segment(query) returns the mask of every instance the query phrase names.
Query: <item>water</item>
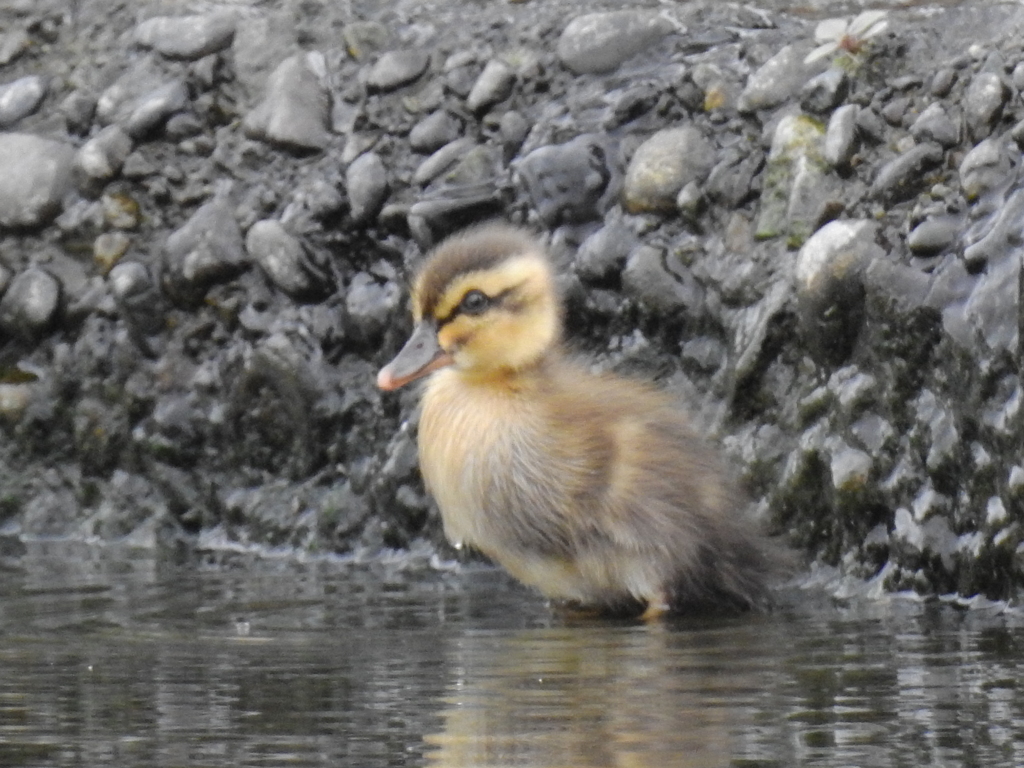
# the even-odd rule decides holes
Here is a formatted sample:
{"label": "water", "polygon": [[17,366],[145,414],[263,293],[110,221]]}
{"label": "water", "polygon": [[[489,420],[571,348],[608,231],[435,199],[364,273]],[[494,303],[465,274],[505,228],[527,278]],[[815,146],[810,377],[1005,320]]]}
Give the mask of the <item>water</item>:
{"label": "water", "polygon": [[838,604],[813,588],[783,592],[781,608],[771,615],[644,625],[553,613],[540,599],[487,567],[440,571],[398,560],[364,565],[234,556],[179,561],[145,552],[54,543],[8,546],[0,555],[0,766],[359,766],[916,766],[1024,765],[1024,640],[1017,615],[902,599]]}

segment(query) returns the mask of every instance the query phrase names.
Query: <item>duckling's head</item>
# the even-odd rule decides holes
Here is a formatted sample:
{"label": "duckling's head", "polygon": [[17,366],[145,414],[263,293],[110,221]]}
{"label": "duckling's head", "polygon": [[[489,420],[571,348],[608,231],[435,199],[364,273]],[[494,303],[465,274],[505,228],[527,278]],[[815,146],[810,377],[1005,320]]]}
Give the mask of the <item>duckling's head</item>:
{"label": "duckling's head", "polygon": [[390,391],[442,367],[453,365],[464,377],[485,381],[505,378],[538,362],[558,341],[561,328],[561,310],[554,284],[551,268],[543,249],[528,233],[510,226],[493,224],[475,228],[449,238],[430,253],[415,280],[412,295],[412,308],[415,325],[412,335],[401,351],[378,375],[378,387]]}

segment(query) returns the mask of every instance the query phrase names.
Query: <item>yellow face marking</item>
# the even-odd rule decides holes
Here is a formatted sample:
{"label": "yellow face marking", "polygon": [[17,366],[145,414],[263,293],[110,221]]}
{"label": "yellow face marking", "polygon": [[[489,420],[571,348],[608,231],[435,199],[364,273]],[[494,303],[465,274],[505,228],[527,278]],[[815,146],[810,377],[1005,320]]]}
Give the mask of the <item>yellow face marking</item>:
{"label": "yellow face marking", "polygon": [[[440,322],[438,341],[441,347],[454,355],[457,367],[464,372],[485,375],[495,371],[516,369],[535,360],[554,343],[559,334],[560,324],[558,304],[549,268],[542,256],[530,253],[508,259],[493,269],[472,271],[458,276],[444,292],[430,314]],[[477,289],[492,298],[508,294],[508,303],[497,302],[477,316],[458,312],[458,306],[468,292]],[[414,292],[414,304],[420,318],[424,309]]]}
{"label": "yellow face marking", "polygon": [[493,298],[509,290],[525,285],[545,286],[549,283],[550,275],[547,265],[542,258],[534,254],[526,254],[507,260],[495,269],[473,271],[459,276],[445,291],[433,312],[434,317],[440,320],[448,318],[469,291],[476,289]]}

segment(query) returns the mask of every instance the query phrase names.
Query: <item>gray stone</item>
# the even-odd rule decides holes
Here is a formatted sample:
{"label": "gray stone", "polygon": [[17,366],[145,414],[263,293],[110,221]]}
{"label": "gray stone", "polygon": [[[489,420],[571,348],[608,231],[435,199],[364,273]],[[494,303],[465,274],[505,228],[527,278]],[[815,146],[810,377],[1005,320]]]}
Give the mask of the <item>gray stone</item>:
{"label": "gray stone", "polygon": [[897,202],[911,198],[924,186],[924,173],[940,164],[944,156],[941,145],[929,142],[917,145],[882,166],[876,175],[870,190],[873,197],[888,202]]}
{"label": "gray stone", "polygon": [[520,148],[530,132],[530,123],[521,113],[515,110],[509,110],[502,115],[499,122],[499,130],[502,142],[506,148],[509,156],[513,155]]}
{"label": "gray stone", "polygon": [[433,152],[458,138],[462,129],[462,122],[445,110],[439,110],[426,117],[414,126],[410,132],[409,139],[411,148],[419,152]]}
{"label": "gray stone", "polygon": [[0,36],[0,66],[5,66],[19,57],[30,48],[32,44],[32,40],[24,29],[13,29]]}
{"label": "gray stone", "polygon": [[849,89],[849,79],[845,71],[835,67],[829,69],[822,73],[813,77],[805,83],[800,92],[801,105],[805,110],[816,113],[824,113],[833,109],[845,99]]}
{"label": "gray stone", "polygon": [[869,455],[862,451],[844,444],[832,453],[830,467],[833,485],[836,490],[849,493],[859,491],[867,485],[873,465],[873,461]]}
{"label": "gray stone", "polygon": [[675,25],[657,12],[642,10],[623,10],[579,16],[568,23],[559,40],[557,50],[559,58],[570,69],[578,74],[608,72],[615,69],[628,59],[655,44],[675,29]]}
{"label": "gray stone", "polygon": [[702,296],[699,288],[689,273],[670,271],[666,264],[666,255],[660,248],[641,244],[631,252],[622,273],[622,285],[626,294],[641,302],[648,310],[660,315],[674,316],[686,311],[697,315],[702,303]]}
{"label": "gray stone", "polygon": [[303,150],[320,150],[326,147],[331,138],[327,128],[330,117],[330,98],[325,84],[326,64],[322,55],[316,51],[294,55],[282,62],[271,75],[267,83],[265,99],[243,120],[243,128],[248,136]]}
{"label": "gray stone", "polygon": [[354,326],[363,337],[373,338],[379,335],[390,323],[395,312],[401,304],[402,292],[398,285],[392,280],[382,284],[367,272],[359,272],[353,278],[346,291],[345,305],[349,318]]}
{"label": "gray stone", "polygon": [[266,92],[268,80],[275,68],[289,57],[300,53],[294,18],[286,12],[273,12],[268,10],[257,14],[242,14],[238,20],[231,48],[231,58],[236,79],[242,84],[252,103],[262,98]]}
{"label": "gray stone", "polygon": [[958,169],[961,189],[968,200],[973,201],[989,193],[1000,192],[1010,183],[1014,166],[1012,157],[1020,154],[1011,151],[1004,141],[997,139],[984,139],[965,155]]}
{"label": "gray stone", "polygon": [[186,301],[193,301],[202,296],[211,285],[232,278],[248,265],[242,235],[228,201],[218,198],[201,206],[184,225],[169,236],[164,248],[165,274],[171,281],[171,289]]}
{"label": "gray stone", "polygon": [[167,83],[152,91],[135,101],[133,109],[124,124],[126,132],[134,138],[144,137],[165,123],[169,117],[185,108],[188,103],[188,92],[184,82],[176,80]]}
{"label": "gray stone", "polygon": [[474,140],[468,137],[455,140],[439,149],[419,165],[413,176],[413,183],[422,185],[430,182],[451,167],[476,144]]}
{"label": "gray stone", "polygon": [[950,67],[944,67],[935,72],[929,89],[931,94],[939,98],[944,98],[949,94],[957,78],[957,74],[956,70]]}
{"label": "gray stone", "polygon": [[107,276],[107,280],[122,317],[139,343],[148,351],[150,346],[144,342],[144,338],[162,331],[165,326],[166,305],[158,287],[145,265],[134,261],[123,261],[113,266]]}
{"label": "gray stone", "polygon": [[508,98],[511,94],[516,81],[516,75],[514,70],[504,62],[499,59],[491,59],[486,65],[474,84],[466,99],[466,107],[473,112],[479,112]]}
{"label": "gray stone", "polygon": [[787,115],[780,120],[773,135],[771,149],[768,156],[755,233],[760,240],[785,235],[791,246],[800,246],[825,218],[830,199],[830,191],[823,153],[824,133],[818,121],[803,115]]}
{"label": "gray stone", "polygon": [[0,301],[0,330],[9,335],[25,337],[33,337],[46,330],[51,324],[60,308],[61,290],[59,282],[50,274],[44,270],[36,267],[30,267],[16,276]]}
{"label": "gray stone", "polygon": [[952,147],[958,144],[960,139],[959,127],[951,120],[940,103],[936,102],[925,109],[912,124],[910,130],[912,135],[920,142],[936,142],[946,148]]}
{"label": "gray stone", "polygon": [[120,126],[115,124],[104,128],[81,147],[76,155],[75,162],[76,169],[90,179],[104,181],[111,179],[119,173],[126,159],[132,150],[133,143],[131,138]]}
{"label": "gray stone", "polygon": [[11,228],[35,227],[48,222],[59,212],[63,198],[70,189],[73,163],[75,154],[74,148],[69,145],[31,135],[14,133],[0,133],[0,168],[4,169],[0,176],[0,226]]}
{"label": "gray stone", "polygon": [[817,359],[825,364],[836,365],[845,360],[852,351],[864,319],[864,272],[870,261],[885,253],[874,241],[876,226],[869,221],[835,221],[828,223],[810,237],[798,253],[795,270],[798,315],[802,334]]}
{"label": "gray stone", "polygon": [[964,96],[964,113],[970,133],[976,139],[982,139],[989,135],[1009,96],[1009,91],[999,75],[992,72],[982,71],[973,76]]}
{"label": "gray stone", "polygon": [[840,106],[831,116],[825,134],[823,149],[824,160],[830,165],[836,168],[847,169],[856,150],[857,120],[858,113],[860,108],[854,104]]}
{"label": "gray stone", "polygon": [[246,236],[246,248],[250,256],[260,267],[274,285],[291,296],[300,299],[309,296],[317,286],[313,276],[307,268],[308,258],[301,242],[293,236],[277,220],[264,220],[256,223],[249,230]]}
{"label": "gray stone", "polygon": [[404,49],[406,50],[390,51],[382,55],[370,70],[367,76],[367,86],[372,89],[382,91],[390,91],[412,82],[420,77],[426,70],[430,61],[429,55],[426,51],[415,49]]}
{"label": "gray stone", "polygon": [[366,224],[376,217],[383,205],[388,193],[388,183],[387,172],[383,162],[378,154],[370,152],[360,156],[348,167],[346,174],[346,187],[349,199],[351,218],[355,224]]}
{"label": "gray stone", "polygon": [[665,129],[655,134],[641,145],[634,154],[627,169],[623,190],[623,198],[626,209],[633,213],[648,211],[672,211],[676,209],[676,199],[681,189],[689,183],[704,181],[713,167],[715,154],[711,144],[695,126],[685,126],[680,128]]}
{"label": "gray stone", "polygon": [[145,60],[138,65],[129,69],[100,95],[96,104],[96,116],[103,124],[120,123],[132,137],[138,137],[154,129],[175,112],[184,108],[188,102],[188,93],[182,80],[169,79],[164,72],[151,61]]}
{"label": "gray stone", "polygon": [[907,245],[911,252],[923,256],[931,256],[942,252],[951,246],[957,239],[961,225],[961,220],[954,216],[937,216],[927,218],[915,227],[909,234],[907,238]]}
{"label": "gray stone", "polygon": [[30,75],[0,86],[0,129],[8,128],[35,111],[47,93],[47,81],[40,76]]}
{"label": "gray stone", "polygon": [[[966,319],[990,350],[1003,351],[1012,356],[1019,354],[1021,275],[1021,259],[1019,249],[1015,255],[989,262],[979,279],[963,309]],[[1015,206],[1019,215],[1024,206],[1019,200]],[[1024,198],[1024,189],[1015,194]]]}
{"label": "gray stone", "polygon": [[551,227],[560,223],[577,223],[598,218],[610,206],[620,187],[618,178],[608,163],[608,149],[603,138],[598,136],[582,135],[564,144],[541,147],[531,152],[515,165],[517,174],[541,220]]}
{"label": "gray stone", "polygon": [[577,251],[574,262],[576,272],[583,280],[600,283],[619,276],[629,255],[638,244],[638,240],[635,234],[623,224],[612,222],[602,227],[583,241]]}
{"label": "gray stone", "polygon": [[775,107],[797,94],[811,76],[822,69],[820,64],[806,64],[804,60],[806,53],[804,48],[788,44],[767,61],[749,77],[746,85],[738,98],[737,109],[742,112],[751,112]]}
{"label": "gray stone", "polygon": [[987,218],[978,230],[970,230],[964,235],[965,247],[963,253],[964,262],[972,269],[978,269],[989,263],[1019,256],[1021,243],[1024,239],[1024,189],[1019,189],[1011,194],[995,214]]}
{"label": "gray stone", "polygon": [[190,60],[198,59],[221,50],[229,46],[235,33],[236,15],[229,10],[207,14],[170,17],[164,16],[147,19],[137,26],[134,33],[136,42],[143,47],[152,48],[166,57]]}

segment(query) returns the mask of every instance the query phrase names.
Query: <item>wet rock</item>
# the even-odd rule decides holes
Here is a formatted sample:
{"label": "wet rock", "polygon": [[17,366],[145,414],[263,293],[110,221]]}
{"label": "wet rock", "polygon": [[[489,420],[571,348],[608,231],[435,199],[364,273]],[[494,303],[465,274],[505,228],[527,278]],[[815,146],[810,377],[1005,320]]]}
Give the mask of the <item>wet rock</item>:
{"label": "wet rock", "polygon": [[419,165],[413,175],[413,183],[420,185],[427,184],[442,174],[454,165],[457,161],[471,150],[476,144],[474,140],[468,137],[464,137],[447,144],[438,150]]}
{"label": "wet rock", "polygon": [[989,135],[1009,96],[1009,91],[1000,76],[993,72],[981,71],[974,76],[964,95],[964,114],[970,134],[976,139],[982,139]]}
{"label": "wet rock", "polygon": [[0,129],[6,129],[35,111],[47,92],[47,84],[44,78],[34,75],[30,75],[0,86]]}
{"label": "wet rock", "polygon": [[430,61],[429,55],[426,51],[415,49],[408,49],[388,52],[382,55],[370,70],[367,76],[367,86],[373,90],[384,91],[390,91],[415,81],[426,71]]}
{"label": "wet rock", "polygon": [[378,154],[370,152],[359,156],[349,167],[346,173],[346,187],[348,194],[351,218],[355,224],[366,224],[376,217],[383,205],[388,193],[388,183],[387,172],[383,162]]}
{"label": "wet rock", "polygon": [[127,252],[131,244],[131,238],[123,232],[118,231],[100,234],[93,243],[93,261],[100,273],[106,275],[113,267]]}
{"label": "wet rock", "polygon": [[702,296],[699,288],[691,275],[678,265],[676,271],[670,271],[666,264],[666,255],[660,248],[641,244],[630,253],[622,274],[622,284],[626,293],[640,302],[649,310],[660,315],[674,317],[685,311],[695,315],[699,314],[702,303]]}
{"label": "wet rock", "polygon": [[951,120],[940,103],[936,102],[925,109],[912,124],[910,130],[912,135],[920,142],[935,142],[946,148],[952,147],[958,144],[960,139],[958,126]]}
{"label": "wet rock", "polygon": [[608,147],[600,136],[584,135],[564,144],[545,146],[531,152],[516,165],[517,174],[541,220],[549,226],[586,221],[599,217],[610,205],[620,188],[618,177],[609,165]]}
{"label": "wet rock", "polygon": [[473,112],[479,112],[507,99],[511,94],[516,81],[516,72],[504,62],[499,59],[491,59],[485,66],[466,98],[466,107]]}
{"label": "wet rock", "polygon": [[18,422],[32,401],[35,388],[29,383],[0,383],[0,420],[9,424],[14,424]]}
{"label": "wet rock", "polygon": [[243,127],[247,135],[300,150],[320,150],[326,147],[331,139],[328,129],[330,114],[330,98],[325,85],[326,65],[323,55],[317,52],[296,54],[282,62],[273,72],[268,80],[265,99],[244,118]]}
{"label": "wet rock", "polygon": [[623,10],[579,16],[569,22],[558,41],[557,52],[563,64],[577,74],[608,72],[614,70],[628,59],[655,44],[675,29],[675,25],[659,13],[643,10]]}
{"label": "wet rock", "polygon": [[824,139],[823,152],[823,158],[830,165],[839,169],[847,169],[856,149],[857,121],[859,107],[853,103],[837,108],[829,120]]}
{"label": "wet rock", "polygon": [[359,272],[353,278],[346,291],[345,306],[350,320],[357,334],[365,340],[371,340],[377,337],[388,325],[401,303],[402,292],[398,285],[392,281],[382,284],[367,272]]}
{"label": "wet rock", "polygon": [[884,251],[874,242],[875,226],[867,221],[835,221],[827,224],[808,239],[798,253],[795,270],[797,302],[802,334],[817,359],[827,365],[838,365],[848,357],[860,332],[864,317],[864,271],[872,259],[884,256]]}
{"label": "wet rock", "polygon": [[95,113],[97,102],[95,95],[81,90],[75,90],[63,99],[58,107],[59,111],[64,117],[70,132],[83,135],[89,133]]}
{"label": "wet rock", "polygon": [[964,262],[971,268],[976,270],[989,263],[1016,256],[1019,252],[1020,244],[1024,235],[1024,190],[1017,190],[1005,201],[996,214],[986,219],[979,231],[969,230],[964,237],[966,245],[963,252]]}
{"label": "wet rock", "polygon": [[939,98],[945,98],[950,92],[957,78],[957,74],[956,70],[950,67],[944,67],[935,72],[932,78],[929,90],[931,94]]}
{"label": "wet rock", "polygon": [[410,145],[415,151],[431,153],[457,139],[462,131],[462,122],[445,110],[439,110],[426,117],[414,126],[410,132],[409,137]]}
{"label": "wet rock", "polygon": [[44,270],[36,267],[30,267],[16,276],[0,301],[0,328],[6,335],[32,338],[37,336],[49,328],[55,318],[60,307],[61,297],[61,286],[53,276]]}
{"label": "wet rock", "polygon": [[910,232],[907,239],[907,245],[911,252],[918,255],[927,256],[938,254],[950,247],[956,240],[959,234],[961,223],[959,217],[947,216],[939,216],[926,218]]}
{"label": "wet rock", "polygon": [[387,26],[376,21],[354,21],[345,25],[342,35],[349,55],[358,61],[364,60],[375,52],[383,50],[388,44],[392,36]]}
{"label": "wet rock", "polygon": [[118,125],[111,125],[104,128],[80,148],[75,159],[75,168],[88,179],[102,182],[112,179],[120,172],[124,162],[132,150],[133,144],[131,137]]}
{"label": "wet rock", "polygon": [[849,80],[845,71],[838,68],[831,68],[813,77],[804,84],[800,91],[801,105],[807,111],[817,113],[826,113],[844,101],[849,90]]}
{"label": "wet rock", "polygon": [[132,261],[118,263],[111,268],[107,278],[112,293],[123,318],[137,340],[141,341],[144,349],[150,350],[145,338],[164,329],[166,306],[158,287],[145,265]]}
{"label": "wet rock", "polygon": [[779,122],[774,133],[766,165],[760,206],[755,233],[760,240],[786,235],[790,245],[799,247],[826,218],[831,200],[823,154],[824,131],[817,121],[802,115],[784,117]]}
{"label": "wet rock", "polygon": [[126,132],[134,138],[144,137],[165,123],[169,117],[185,108],[188,103],[188,91],[183,81],[173,81],[163,85],[134,102],[134,107],[124,124]]}
{"label": "wet rock", "polygon": [[236,77],[253,103],[265,96],[268,80],[275,68],[288,58],[301,52],[293,19],[287,13],[266,11],[257,15],[241,14],[238,19],[231,47],[231,57]]}
{"label": "wet rock", "polygon": [[167,57],[190,60],[198,59],[221,50],[229,46],[234,36],[236,20],[235,14],[229,11],[223,11],[207,14],[170,17],[164,16],[151,18],[140,23],[136,28],[134,34],[136,42],[141,46],[153,49]]}
{"label": "wet rock", "polygon": [[941,145],[929,142],[917,145],[882,166],[876,175],[870,190],[873,197],[888,202],[899,202],[913,197],[923,187],[925,172],[937,166],[944,159]]}
{"label": "wet rock", "polygon": [[172,294],[187,302],[199,300],[213,284],[232,278],[247,266],[248,262],[240,229],[226,200],[218,198],[201,206],[184,225],[169,236],[164,247],[165,279]]}
{"label": "wet rock", "polygon": [[867,453],[844,444],[832,452],[830,467],[833,485],[836,491],[845,492],[856,492],[864,489],[868,482],[873,465],[872,459]]}
{"label": "wet rock", "polygon": [[643,143],[634,153],[626,173],[623,189],[623,198],[626,209],[633,213],[648,211],[672,211],[676,209],[676,199],[681,189],[689,183],[703,181],[712,169],[714,161],[714,149],[698,128],[691,126],[661,130]]}
{"label": "wet rock", "polygon": [[509,110],[502,115],[499,122],[499,133],[503,144],[506,150],[506,157],[513,157],[528,136],[531,126],[524,116],[519,111]]}
{"label": "wet rock", "polygon": [[5,66],[15,60],[31,47],[32,42],[30,37],[24,29],[12,29],[0,36],[0,66]]}
{"label": "wet rock", "polygon": [[821,69],[821,64],[808,65],[804,61],[806,50],[794,45],[787,45],[751,74],[737,101],[737,109],[742,112],[752,112],[777,106],[798,93],[811,76]]}
{"label": "wet rock", "polygon": [[601,283],[617,278],[625,264],[629,255],[638,244],[637,236],[625,225],[613,222],[606,225],[584,240],[577,251],[574,262],[575,271],[585,281]]}
{"label": "wet rock", "polygon": [[925,428],[930,438],[927,455],[925,461],[927,468],[934,477],[956,460],[957,454],[961,446],[961,438],[953,414],[933,391],[924,388],[914,404],[918,420]]}
{"label": "wet rock", "polygon": [[965,155],[958,169],[961,188],[969,201],[973,201],[991,192],[1000,191],[1010,183],[1010,174],[1013,164],[1009,148],[1003,141],[996,139],[985,139]]}
{"label": "wet rock", "polygon": [[253,225],[246,234],[246,249],[253,261],[257,263],[273,284],[289,295],[300,300],[325,293],[324,276],[318,275],[310,267],[310,260],[301,242],[293,236],[276,220],[262,220]]}
{"label": "wet rock", "polygon": [[[990,350],[1003,351],[1012,355],[1019,354],[1021,306],[1021,259],[1019,249],[1015,255],[988,262],[984,272],[979,279],[963,309],[965,315],[971,325]],[[1024,200],[1017,200],[1014,205],[1018,217],[1024,210]],[[1024,199],[1024,189],[1015,194]],[[1020,218],[1017,222],[1018,233],[1020,229]]]}
{"label": "wet rock", "polygon": [[188,92],[183,81],[167,77],[162,71],[150,62],[145,62],[140,66],[130,69],[100,95],[96,105],[96,117],[104,124],[119,123],[132,138],[141,138],[163,124],[170,115],[184,108],[188,102]]}
{"label": "wet rock", "polygon": [[4,171],[0,176],[0,226],[14,228],[36,227],[49,221],[59,212],[62,200],[70,187],[75,150],[69,145],[31,135],[14,133],[0,133],[0,166]]}

